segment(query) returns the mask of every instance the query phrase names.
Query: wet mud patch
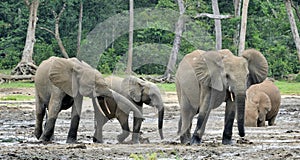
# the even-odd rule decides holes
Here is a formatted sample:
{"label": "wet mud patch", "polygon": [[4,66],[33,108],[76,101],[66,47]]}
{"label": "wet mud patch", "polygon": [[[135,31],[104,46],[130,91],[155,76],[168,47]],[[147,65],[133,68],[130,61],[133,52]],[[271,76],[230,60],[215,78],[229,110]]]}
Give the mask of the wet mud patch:
{"label": "wet mud patch", "polygon": [[[157,109],[145,105],[145,120],[140,131],[144,134],[141,135],[145,142],[140,144],[119,144],[116,136],[122,132],[121,128],[117,120],[110,121],[103,127],[103,134],[104,144],[93,143],[92,140],[94,129],[93,108],[89,99],[84,99],[84,106],[78,132],[78,144],[67,144],[66,141],[68,131],[70,124],[70,109],[60,113],[56,123],[54,141],[46,144],[40,143],[33,135],[35,120],[35,111],[34,104],[28,103],[18,103],[18,105],[10,105],[2,102],[0,106],[0,159],[129,159],[138,156],[148,160],[150,156],[160,159],[245,159],[300,159],[300,97],[292,96],[282,98],[282,104],[274,126],[269,126],[257,128],[253,127],[246,127],[246,138],[250,143],[238,143],[239,138],[236,123],[234,124],[233,137],[234,144],[230,145],[221,145],[224,120],[225,107],[222,106],[212,111],[207,124],[205,133],[203,137],[203,142],[199,145],[184,145],[179,143],[179,138],[177,135],[177,128],[180,110],[177,99],[176,94],[172,93],[168,94],[164,97],[166,107],[165,112],[165,118],[163,130],[165,139],[160,141],[157,124]],[[196,116],[193,121],[192,132],[196,123]],[[132,127],[132,117],[129,118],[131,129]],[[125,141],[130,142],[131,134]]]}

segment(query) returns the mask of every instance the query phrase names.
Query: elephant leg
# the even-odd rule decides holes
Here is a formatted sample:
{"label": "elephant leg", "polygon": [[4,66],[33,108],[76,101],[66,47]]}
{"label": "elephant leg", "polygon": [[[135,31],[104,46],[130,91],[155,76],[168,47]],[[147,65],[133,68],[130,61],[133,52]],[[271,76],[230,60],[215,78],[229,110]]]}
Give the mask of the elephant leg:
{"label": "elephant leg", "polygon": [[121,134],[117,136],[118,142],[120,142],[120,143],[124,141],[129,135],[130,131],[128,121],[128,115],[125,115],[127,114],[121,111],[118,112],[122,112],[116,115],[118,116],[116,116],[118,121],[119,121],[120,124],[122,129],[122,133]]}
{"label": "elephant leg", "polygon": [[69,130],[67,139],[67,143],[75,143],[77,139],[77,134],[80,118],[81,113],[82,105],[83,96],[79,95],[78,96],[74,98],[74,103],[72,108],[71,119],[71,125]]}
{"label": "elephant leg", "polygon": [[[144,118],[139,118],[134,114],[133,130],[132,139],[133,143],[139,143],[139,138],[141,126],[143,119]],[[142,106],[137,106],[137,107],[140,111],[143,115],[143,111]]]}
{"label": "elephant leg", "polygon": [[45,115],[46,109],[46,108],[43,103],[42,104],[39,96],[36,96],[36,121],[34,134],[38,140],[41,136],[43,131],[43,126],[42,128],[43,123],[43,119]]}
{"label": "elephant leg", "polygon": [[276,116],[272,117],[269,121],[268,119],[268,125],[271,126],[275,125],[275,122]]}
{"label": "elephant leg", "polygon": [[96,108],[94,104],[94,117],[95,127],[95,131],[93,139],[93,142],[98,143],[103,143],[103,127],[106,123],[108,120],[107,116],[106,118],[101,112],[100,114],[99,108]]}
{"label": "elephant leg", "polygon": [[210,102],[211,100],[211,93],[207,94],[203,94],[200,98],[201,102],[200,101],[199,114],[197,120],[197,124],[191,140],[191,144],[200,144],[202,140],[203,133],[204,133],[207,121],[212,107]]}
{"label": "elephant leg", "polygon": [[53,93],[51,96],[49,103],[48,110],[49,110],[48,115],[44,129],[44,131],[40,138],[41,141],[50,141],[54,134],[54,129],[56,120],[61,109],[60,107],[61,107],[62,98],[64,95],[64,93]]}
{"label": "elephant leg", "polygon": [[225,115],[225,124],[223,133],[222,144],[232,144],[232,134],[233,124],[235,117],[235,102],[233,102],[229,100],[226,102]]}
{"label": "elephant leg", "polygon": [[181,98],[181,102],[180,107],[181,105],[181,113],[179,122],[178,126],[181,128],[178,128],[178,132],[180,135],[180,140],[182,144],[186,144],[190,143],[191,136],[190,132],[192,124],[192,121],[196,113],[196,112],[193,108],[189,103],[188,100],[182,97]]}

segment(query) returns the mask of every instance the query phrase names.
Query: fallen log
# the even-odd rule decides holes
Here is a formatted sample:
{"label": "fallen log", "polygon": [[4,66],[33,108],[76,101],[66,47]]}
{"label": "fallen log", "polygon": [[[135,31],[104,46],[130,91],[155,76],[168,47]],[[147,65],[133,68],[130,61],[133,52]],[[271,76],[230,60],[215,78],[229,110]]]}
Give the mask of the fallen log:
{"label": "fallen log", "polygon": [[11,82],[14,81],[22,81],[26,80],[27,81],[34,82],[34,75],[11,75],[1,74],[0,72],[0,84],[5,83]]}

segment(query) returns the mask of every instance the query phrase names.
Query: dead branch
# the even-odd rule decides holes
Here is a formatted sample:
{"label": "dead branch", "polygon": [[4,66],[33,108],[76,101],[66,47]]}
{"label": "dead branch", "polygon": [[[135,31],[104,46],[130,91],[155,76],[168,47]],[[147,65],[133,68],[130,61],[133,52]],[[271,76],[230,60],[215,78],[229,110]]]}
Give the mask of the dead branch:
{"label": "dead branch", "polygon": [[52,12],[55,19],[55,30],[54,32],[51,30],[44,27],[38,27],[41,29],[45,30],[54,35],[55,39],[56,39],[60,49],[62,53],[65,58],[69,58],[69,57],[66,51],[62,41],[60,37],[59,28],[59,22],[60,18],[66,7],[66,4],[64,4],[59,14],[57,14],[53,9]]}
{"label": "dead branch", "polygon": [[199,13],[201,14],[197,14],[194,18],[201,18],[206,17],[214,19],[226,19],[234,17],[235,16],[229,15],[217,15],[206,13]]}

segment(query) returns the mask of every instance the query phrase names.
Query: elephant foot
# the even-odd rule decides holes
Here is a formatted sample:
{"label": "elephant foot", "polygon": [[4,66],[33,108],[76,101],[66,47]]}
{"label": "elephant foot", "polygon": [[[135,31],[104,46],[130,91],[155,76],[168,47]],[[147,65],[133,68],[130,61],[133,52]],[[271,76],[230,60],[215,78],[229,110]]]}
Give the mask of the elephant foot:
{"label": "elephant foot", "polygon": [[35,129],[34,134],[37,139],[41,139],[40,138],[42,134],[42,131],[39,129]]}
{"label": "elephant foot", "polygon": [[190,145],[196,144],[200,144],[202,140],[201,139],[198,135],[193,135],[190,143],[192,144]]}
{"label": "elephant foot", "polygon": [[123,142],[129,135],[129,132],[127,131],[123,131],[123,133],[117,136],[117,139],[119,143]]}
{"label": "elephant foot", "polygon": [[190,138],[189,138],[185,136],[180,136],[180,140],[181,144],[190,145],[190,140],[191,142]]}
{"label": "elephant foot", "polygon": [[68,138],[66,142],[66,143],[73,144],[78,143],[76,139],[70,138]]}
{"label": "elephant foot", "polygon": [[95,137],[93,137],[93,142],[96,143],[103,143],[103,140],[99,140]]}
{"label": "elephant foot", "polygon": [[243,137],[240,137],[239,141],[238,139],[237,142],[239,144],[252,144],[254,143],[249,140]]}
{"label": "elephant foot", "polygon": [[139,138],[140,134],[138,133],[133,133],[132,137],[132,141],[134,144],[138,144],[139,142],[139,140],[140,136]]}
{"label": "elephant foot", "polygon": [[39,139],[39,141],[46,142],[50,142],[52,140],[50,136],[50,138],[47,136],[42,135]]}
{"label": "elephant foot", "polygon": [[225,145],[232,145],[233,143],[234,142],[230,139],[222,139],[222,144]]}

